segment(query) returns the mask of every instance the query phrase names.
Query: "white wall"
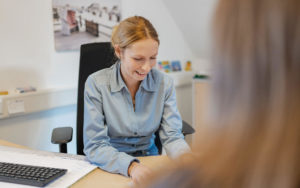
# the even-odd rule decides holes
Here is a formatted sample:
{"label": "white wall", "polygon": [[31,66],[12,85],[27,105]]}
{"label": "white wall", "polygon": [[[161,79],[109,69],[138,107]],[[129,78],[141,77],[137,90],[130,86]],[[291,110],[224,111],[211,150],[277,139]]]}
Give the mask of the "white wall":
{"label": "white wall", "polygon": [[211,27],[212,15],[214,14],[216,3],[217,5],[217,0],[189,0],[185,1],[186,5],[184,7],[182,0],[162,0],[165,4],[171,15],[176,22],[180,29],[184,38],[188,44],[192,49],[192,51],[197,58],[201,59],[205,58],[206,59],[210,59],[211,47]]}
{"label": "white wall", "polygon": [[[75,51],[71,52],[55,52],[54,45],[51,5],[51,0],[28,0],[24,1],[16,0],[0,0],[0,89],[5,89],[12,90],[18,86],[32,85],[38,88],[68,87],[77,85],[78,74],[79,52]],[[15,143],[24,145],[32,148],[51,151],[58,151],[58,146],[50,144],[51,132],[54,127],[71,126],[75,128],[76,116],[76,105],[69,106],[56,109],[18,117],[0,120],[0,139],[4,139]],[[179,30],[162,2],[158,0],[149,1],[147,0],[131,0],[129,1],[122,1],[123,18],[134,15],[139,15],[147,17],[157,29],[160,36],[161,44],[158,59],[164,60],[166,59],[171,60],[175,59],[182,60],[194,58],[189,47],[185,42]],[[179,99],[179,106],[185,106],[180,109],[183,113],[183,118],[188,118],[191,124],[191,97],[185,98],[183,93],[190,93],[191,87],[187,86],[177,94],[184,97],[184,101]],[[71,153],[75,153],[75,137],[70,145],[68,146]]]}

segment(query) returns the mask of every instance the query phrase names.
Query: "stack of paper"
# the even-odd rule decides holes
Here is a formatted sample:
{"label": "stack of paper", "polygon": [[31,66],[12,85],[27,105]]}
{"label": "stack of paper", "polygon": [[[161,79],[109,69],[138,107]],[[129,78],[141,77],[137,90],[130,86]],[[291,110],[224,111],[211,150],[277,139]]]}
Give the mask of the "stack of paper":
{"label": "stack of paper", "polygon": [[[63,168],[68,170],[66,174],[56,180],[48,185],[47,187],[67,187],[73,184],[91,171],[97,167],[89,163],[85,156],[68,154],[49,152],[42,151],[21,149],[3,146],[0,146],[0,162],[20,163],[18,164],[32,165],[50,167],[59,168]],[[7,188],[12,187],[16,188],[17,187],[31,187],[29,186],[21,185],[17,184],[7,183],[0,182],[0,187],[5,187]]]}

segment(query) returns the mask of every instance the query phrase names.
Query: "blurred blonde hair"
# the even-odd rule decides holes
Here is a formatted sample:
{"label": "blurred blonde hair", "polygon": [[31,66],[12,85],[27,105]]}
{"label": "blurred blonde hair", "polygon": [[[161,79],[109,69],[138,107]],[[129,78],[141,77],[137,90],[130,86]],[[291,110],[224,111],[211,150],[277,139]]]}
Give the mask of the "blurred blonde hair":
{"label": "blurred blonde hair", "polygon": [[[300,1],[294,0],[221,0],[218,5],[215,16],[214,24],[215,48],[214,60],[216,69],[213,80],[211,109],[207,117],[207,131],[199,134],[199,152],[203,154],[201,160],[204,179],[217,182],[224,187],[298,187],[300,182],[300,146],[300,23]],[[207,137],[205,141],[201,139]]]}
{"label": "blurred blonde hair", "polygon": [[171,181],[158,181],[150,187],[161,187],[156,185],[163,187],[252,187],[258,188],[273,187],[277,188],[288,187],[300,187],[300,50],[300,0],[220,0],[216,10],[213,29],[214,33],[214,63],[215,71],[212,75],[212,84],[210,105],[204,122],[197,131],[197,140],[194,150],[197,154],[194,159],[186,160],[179,164],[165,179]]}
{"label": "blurred blonde hair", "polygon": [[111,38],[111,42],[113,47],[117,45],[118,46],[122,49],[124,49],[133,43],[139,40],[148,39],[150,38],[158,42],[159,45],[159,40],[158,35],[155,29],[151,23],[150,22],[150,21],[143,17],[139,16],[134,16],[126,19],[122,21],[116,26],[114,27]]}

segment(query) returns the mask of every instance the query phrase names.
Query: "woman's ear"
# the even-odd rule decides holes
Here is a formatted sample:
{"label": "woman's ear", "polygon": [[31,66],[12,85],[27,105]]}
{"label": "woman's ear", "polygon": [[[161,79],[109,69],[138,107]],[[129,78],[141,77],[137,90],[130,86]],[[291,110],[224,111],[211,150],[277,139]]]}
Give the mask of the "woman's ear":
{"label": "woman's ear", "polygon": [[119,46],[120,45],[115,45],[114,48],[116,56],[120,59],[121,55],[121,50]]}

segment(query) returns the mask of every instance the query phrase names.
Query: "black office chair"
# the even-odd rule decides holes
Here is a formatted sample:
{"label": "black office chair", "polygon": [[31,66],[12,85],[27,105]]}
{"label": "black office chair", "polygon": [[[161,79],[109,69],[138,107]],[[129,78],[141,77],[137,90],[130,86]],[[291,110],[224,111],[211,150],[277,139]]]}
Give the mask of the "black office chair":
{"label": "black office chair", "polygon": [[[81,46],[80,53],[80,61],[79,74],[78,87],[77,110],[77,123],[76,127],[77,131],[77,154],[84,155],[83,150],[84,146],[83,144],[83,140],[84,106],[84,90],[85,82],[88,76],[93,73],[99,70],[109,67],[118,60],[114,53],[114,51],[109,42],[105,42],[103,43],[95,43],[85,44]],[[67,143],[72,140],[72,134],[73,130],[72,127],[62,127],[53,129],[51,141],[55,144],[59,144],[60,152],[67,153]],[[183,121],[183,127],[182,131],[184,135],[191,134],[195,132],[193,128],[190,125]],[[162,149],[162,145],[159,138],[157,130],[156,135],[155,143],[158,149],[161,155]]]}

